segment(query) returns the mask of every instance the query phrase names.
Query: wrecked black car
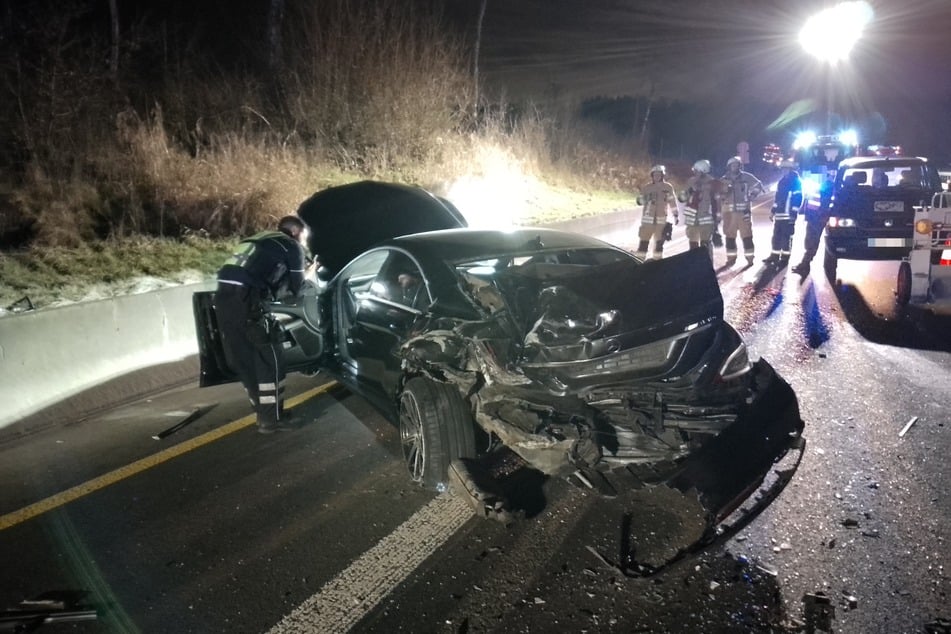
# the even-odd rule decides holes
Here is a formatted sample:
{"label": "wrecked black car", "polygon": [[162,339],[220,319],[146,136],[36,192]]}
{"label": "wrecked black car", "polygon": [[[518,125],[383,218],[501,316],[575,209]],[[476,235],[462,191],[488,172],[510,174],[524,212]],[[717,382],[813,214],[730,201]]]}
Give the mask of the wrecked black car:
{"label": "wrecked black car", "polygon": [[[721,517],[741,501],[783,455],[798,446],[802,426],[794,393],[765,360],[752,361],[739,334],[723,318],[723,303],[715,274],[703,249],[647,263],[621,249],[588,236],[535,227],[504,231],[470,229],[450,203],[414,188],[376,183],[360,183],[320,192],[303,204],[297,213],[312,227],[310,248],[330,270],[321,282],[308,284],[303,297],[271,305],[272,313],[281,319],[288,369],[306,372],[325,371],[371,402],[399,427],[408,472],[413,481],[434,489],[446,482],[450,466],[504,446],[543,474],[573,476],[595,489],[608,489],[617,470],[642,474],[648,466],[656,478],[701,490],[708,475],[733,479],[728,487],[708,491],[712,514]],[[195,300],[203,386],[233,380],[216,325],[213,293],[198,293]],[[733,474],[738,463],[750,473]]]}

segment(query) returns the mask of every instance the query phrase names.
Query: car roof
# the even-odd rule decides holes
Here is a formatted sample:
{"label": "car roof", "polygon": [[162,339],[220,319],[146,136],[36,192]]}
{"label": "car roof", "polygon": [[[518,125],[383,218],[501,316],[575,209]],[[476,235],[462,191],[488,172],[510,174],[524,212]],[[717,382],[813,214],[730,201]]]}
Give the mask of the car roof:
{"label": "car roof", "polygon": [[928,160],[924,157],[906,156],[858,156],[841,160],[839,164],[839,169],[845,169],[868,166],[899,165],[914,165],[927,164]]}

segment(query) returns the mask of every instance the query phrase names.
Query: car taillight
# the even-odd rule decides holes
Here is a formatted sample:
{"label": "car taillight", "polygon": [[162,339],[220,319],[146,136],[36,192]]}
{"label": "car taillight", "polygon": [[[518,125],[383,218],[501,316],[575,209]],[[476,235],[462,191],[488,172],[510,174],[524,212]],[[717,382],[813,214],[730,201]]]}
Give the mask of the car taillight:
{"label": "car taillight", "polygon": [[719,370],[718,377],[721,381],[728,381],[737,378],[750,371],[752,365],[749,359],[747,347],[742,342],[729,356]]}
{"label": "car taillight", "polygon": [[850,218],[841,218],[833,216],[829,218],[827,225],[829,227],[851,227],[855,226],[855,220]]}

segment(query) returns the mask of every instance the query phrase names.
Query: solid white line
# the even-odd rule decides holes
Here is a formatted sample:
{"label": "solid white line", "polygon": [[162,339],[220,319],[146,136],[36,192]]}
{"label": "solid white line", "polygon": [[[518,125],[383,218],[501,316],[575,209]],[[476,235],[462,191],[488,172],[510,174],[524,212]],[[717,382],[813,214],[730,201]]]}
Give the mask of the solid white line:
{"label": "solid white line", "polygon": [[463,500],[445,492],[425,506],[334,578],[271,629],[269,634],[294,634],[338,633],[347,631],[375,607],[380,601],[473,516],[473,511]]}

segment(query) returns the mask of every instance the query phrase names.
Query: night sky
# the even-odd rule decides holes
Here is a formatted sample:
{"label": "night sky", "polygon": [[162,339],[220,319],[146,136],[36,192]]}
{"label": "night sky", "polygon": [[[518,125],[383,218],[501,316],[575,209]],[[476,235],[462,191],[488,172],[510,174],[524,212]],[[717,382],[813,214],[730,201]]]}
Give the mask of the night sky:
{"label": "night sky", "polygon": [[[830,102],[840,121],[859,121],[872,132],[867,142],[902,144],[915,153],[937,156],[950,163],[951,95],[951,0],[868,0],[876,15],[847,62],[830,68],[807,55],[796,40],[798,31],[812,12],[831,3],[819,0],[487,0],[479,64],[487,95],[547,104],[577,104],[591,99],[653,96],[657,109],[676,101],[715,111],[714,119],[698,125],[727,127],[730,135],[762,136],[764,125],[778,117],[788,105],[803,99],[812,100],[816,120]],[[118,0],[125,30],[141,29],[139,36],[145,44],[176,38],[199,41],[220,63],[235,57],[234,52],[260,51],[269,0]],[[412,0],[440,9],[471,46],[480,0]],[[60,0],[0,0],[4,26],[9,27],[11,16],[48,7],[62,13]],[[71,4],[95,7],[88,21],[108,39],[108,0],[69,0]],[[285,0],[291,8],[295,3],[348,1],[344,0]],[[162,35],[147,30],[162,23]],[[351,4],[386,0],[348,0]]]}
{"label": "night sky", "polygon": [[838,120],[863,123],[875,137],[867,142],[902,144],[914,152],[939,155],[951,162],[951,34],[951,0],[868,0],[876,14],[847,61],[831,67],[806,54],[797,40],[798,32],[810,14],[830,4],[819,1],[738,0],[489,0],[483,35],[483,70],[488,85],[509,95],[544,100],[655,94],[656,99],[700,102],[729,112],[725,126],[741,126],[743,121],[771,121],[797,100],[812,99],[822,113],[829,98]]}

